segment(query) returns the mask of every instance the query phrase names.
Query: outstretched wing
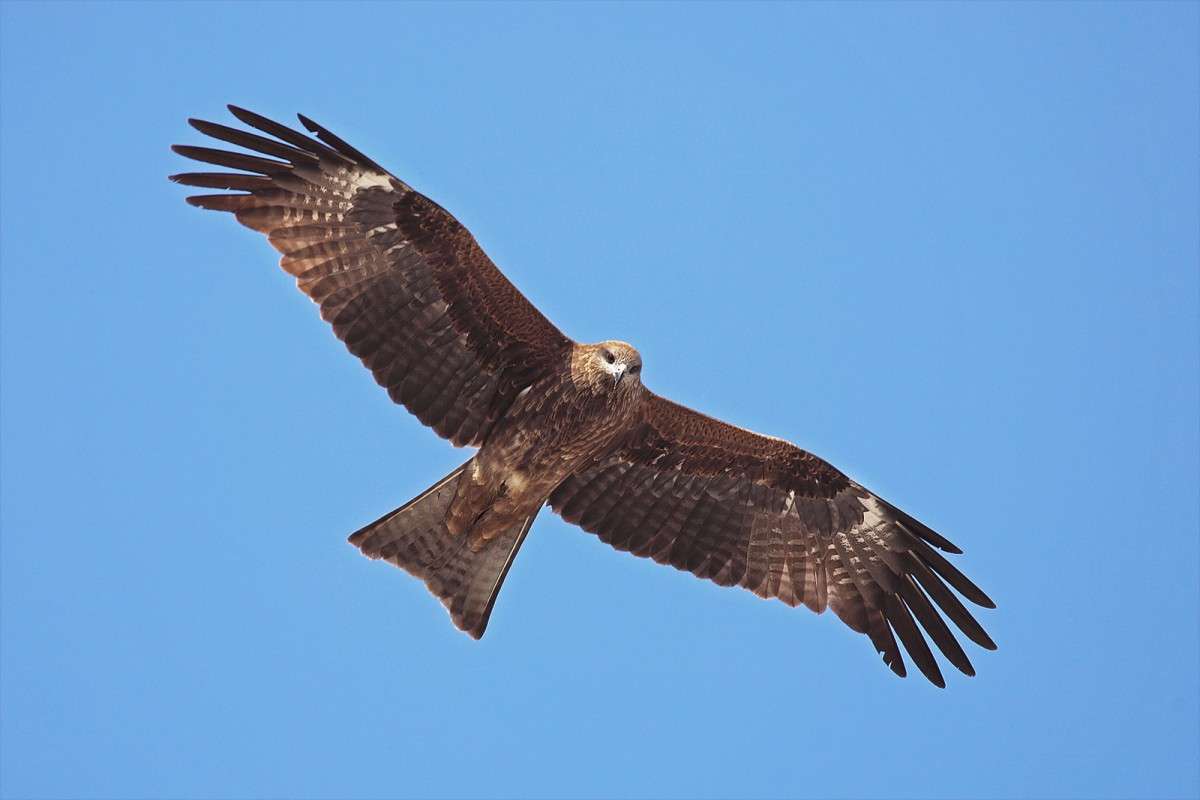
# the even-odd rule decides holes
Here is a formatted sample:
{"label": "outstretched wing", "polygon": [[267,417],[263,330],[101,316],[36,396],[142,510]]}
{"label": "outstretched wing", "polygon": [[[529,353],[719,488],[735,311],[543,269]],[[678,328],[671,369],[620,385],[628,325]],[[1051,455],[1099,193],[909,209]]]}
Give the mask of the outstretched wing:
{"label": "outstretched wing", "polygon": [[995,607],[989,598],[933,548],[960,553],[949,541],[856,483],[819,458],[787,442],[728,425],[648,392],[645,417],[616,452],[592,463],[563,482],[550,497],[550,505],[569,522],[577,524],[613,547],[691,572],[725,586],[738,584],[765,598],[775,597],[792,606],[802,604],[819,613],[829,606],[853,630],[867,634],[892,670],[903,677],[906,673],[896,636],[928,679],[940,687],[945,683],[917,622],[951,663],[970,676],[975,670],[937,609],[952,621],[969,639],[990,650],[996,645],[946,584],[980,606]]}
{"label": "outstretched wing", "polygon": [[468,232],[453,216],[325,129],[300,115],[300,120],[317,140],[246,110],[228,106],[235,117],[272,138],[205,121],[189,120],[198,131],[262,155],[182,145],[172,148],[182,156],[239,171],[174,174],[171,179],[181,184],[236,192],[188,197],[188,202],[202,208],[232,212],[242,224],[263,233],[282,255],[281,266],[296,278],[300,288],[320,306],[321,314],[352,353],[361,359],[392,398],[453,443],[480,445],[495,421],[522,389],[563,363],[572,343],[504,277]]}

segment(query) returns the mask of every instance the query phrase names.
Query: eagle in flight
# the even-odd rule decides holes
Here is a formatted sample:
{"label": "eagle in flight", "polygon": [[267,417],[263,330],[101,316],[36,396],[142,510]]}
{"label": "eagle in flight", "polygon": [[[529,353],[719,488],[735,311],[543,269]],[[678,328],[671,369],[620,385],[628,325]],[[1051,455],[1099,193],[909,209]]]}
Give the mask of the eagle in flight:
{"label": "eagle in flight", "polygon": [[298,116],[312,137],[232,105],[232,115],[260,134],[201,120],[188,120],[202,134],[254,153],[178,145],[178,155],[234,171],[192,172],[171,176],[179,184],[222,191],[186,198],[192,206],[233,213],[239,222],[266,235],[301,290],[319,306],[322,317],[393,399],[455,445],[478,447],[474,456],[418,497],[351,535],[349,541],[370,558],[386,560],[424,581],[462,631],[481,638],[503,581],[537,514],[544,505],[612,546],[711,580],[819,613],[829,607],[850,628],[866,635],[896,675],[907,674],[897,637],[926,678],[940,687],[945,682],[921,628],[950,663],[969,676],[975,671],[942,614],[974,643],[991,650],[995,644],[957,596],[991,609],[994,602],[939,552],[962,553],[951,542],[814,455],[790,443],[716,420],[652,393],[642,382],[642,356],[621,340],[582,345],[565,336],[508,281],[468,232],[451,214],[320,125]]}

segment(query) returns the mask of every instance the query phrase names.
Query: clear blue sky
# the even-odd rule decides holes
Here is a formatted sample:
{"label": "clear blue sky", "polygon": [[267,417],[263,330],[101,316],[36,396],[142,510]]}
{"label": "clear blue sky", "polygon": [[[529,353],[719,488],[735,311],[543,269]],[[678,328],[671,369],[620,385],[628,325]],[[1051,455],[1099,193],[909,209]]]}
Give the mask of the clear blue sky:
{"label": "clear blue sky", "polygon": [[[1199,271],[1197,4],[835,5],[74,5],[2,4],[2,561],[0,565],[0,793],[5,797],[1184,797],[1198,794]],[[640,347],[652,389],[744,426],[786,437],[820,454],[962,545],[960,563],[1000,604],[982,615],[1000,651],[970,650],[979,677],[950,674],[947,690],[890,675],[868,644],[833,618],[786,608],[620,553],[544,512],[513,569],[483,642],[467,639],[414,579],[356,554],[345,534],[415,495],[464,457],[393,404],[324,326],[257,234],[189,206],[164,176],[187,167],[167,146],[201,141],[185,117],[227,119],[226,101],[286,119],[299,110],[322,122],[458,215],[518,286],[575,339],[625,338]]]}

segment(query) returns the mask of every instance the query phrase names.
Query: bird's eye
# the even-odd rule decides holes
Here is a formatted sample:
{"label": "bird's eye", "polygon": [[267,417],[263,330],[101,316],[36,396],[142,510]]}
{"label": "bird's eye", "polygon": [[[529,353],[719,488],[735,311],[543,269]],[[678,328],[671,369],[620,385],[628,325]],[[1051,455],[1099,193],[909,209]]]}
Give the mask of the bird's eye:
{"label": "bird's eye", "polygon": [[631,374],[636,374],[640,372],[641,366],[639,365],[634,365],[629,370]]}
{"label": "bird's eye", "polygon": [[605,350],[603,353],[604,360],[608,363],[611,364],[615,362],[615,358],[614,354],[610,351]]}

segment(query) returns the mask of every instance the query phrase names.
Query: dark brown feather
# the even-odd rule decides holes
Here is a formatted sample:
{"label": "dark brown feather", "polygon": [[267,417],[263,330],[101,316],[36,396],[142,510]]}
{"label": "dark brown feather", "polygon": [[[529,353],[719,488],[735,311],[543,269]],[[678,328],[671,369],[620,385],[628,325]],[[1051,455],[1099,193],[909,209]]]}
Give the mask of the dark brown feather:
{"label": "dark brown feather", "polygon": [[868,620],[868,635],[876,649],[882,656],[886,665],[896,674],[901,677],[906,677],[907,671],[898,645],[882,611],[874,608],[866,608],[865,613]]}
{"label": "dark brown feather", "polygon": [[206,163],[266,175],[270,175],[287,171],[291,167],[286,163],[244,154],[210,148],[184,145],[173,145],[172,150],[182,156]]}
{"label": "dark brown feather", "polygon": [[269,188],[273,186],[271,179],[264,176],[250,175],[239,173],[184,173],[170,176],[171,181],[184,185],[206,188],[246,191]]}
{"label": "dark brown feather", "polygon": [[185,201],[194,206],[210,210],[227,211],[235,212],[247,207],[249,203],[255,202],[254,196],[247,194],[241,195],[220,194],[216,195],[196,195],[187,197]]}

